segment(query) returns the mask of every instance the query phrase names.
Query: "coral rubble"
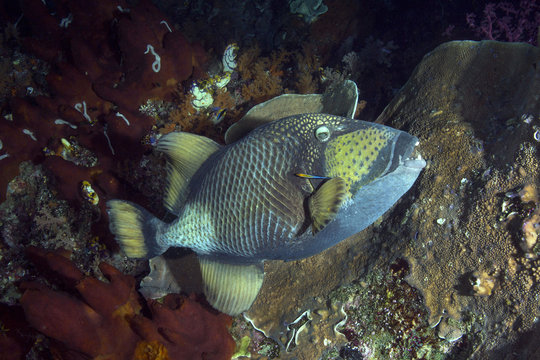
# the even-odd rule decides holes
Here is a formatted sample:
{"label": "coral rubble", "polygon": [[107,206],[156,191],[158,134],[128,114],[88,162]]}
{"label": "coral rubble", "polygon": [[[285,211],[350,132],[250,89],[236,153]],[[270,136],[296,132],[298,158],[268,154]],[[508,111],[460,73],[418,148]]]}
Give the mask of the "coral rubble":
{"label": "coral rubble", "polygon": [[360,282],[339,289],[330,297],[341,302],[347,316],[336,330],[346,335],[348,342],[348,352],[355,350],[359,354],[369,354],[369,358],[441,358],[450,351],[451,345],[439,337],[436,330],[428,326],[426,314],[427,310],[418,291],[406,283],[404,278],[408,270],[405,260],[400,260],[390,266],[390,271],[386,272],[376,269]]}
{"label": "coral rubble", "polygon": [[16,283],[35,273],[24,255],[24,248],[31,245],[38,245],[47,249],[62,247],[72,250],[74,260],[79,264],[84,266],[88,271],[92,271],[97,258],[103,251],[103,245],[92,236],[90,230],[91,225],[98,215],[95,208],[89,204],[84,204],[77,213],[65,201],[57,197],[48,172],[39,165],[34,165],[29,162],[22,162],[20,166],[20,174],[11,181],[7,190],[7,200],[0,204],[0,216],[2,220],[0,231],[2,242],[0,249],[0,302],[12,305],[16,303],[20,295],[16,288]]}

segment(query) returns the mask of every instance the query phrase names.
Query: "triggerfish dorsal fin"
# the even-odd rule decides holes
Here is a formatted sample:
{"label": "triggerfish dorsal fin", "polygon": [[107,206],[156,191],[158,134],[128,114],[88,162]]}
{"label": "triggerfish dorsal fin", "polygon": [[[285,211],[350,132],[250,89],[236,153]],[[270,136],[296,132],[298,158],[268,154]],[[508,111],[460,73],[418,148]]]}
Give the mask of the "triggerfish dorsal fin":
{"label": "triggerfish dorsal fin", "polygon": [[329,86],[324,94],[284,94],[266,101],[255,106],[246,113],[243,118],[234,124],[226,131],[225,139],[227,145],[245,136],[254,129],[269,122],[291,116],[308,113],[322,113],[353,118],[355,113],[358,101],[358,89],[356,83],[350,80],[344,80],[346,81]]}
{"label": "triggerfish dorsal fin", "polygon": [[322,95],[318,94],[284,94],[257,105],[250,109],[244,116],[244,117],[230,127],[225,134],[225,143],[229,144],[245,136],[254,129],[270,122],[290,116],[306,113],[318,113],[322,111]]}
{"label": "triggerfish dorsal fin", "polygon": [[264,270],[262,262],[254,263],[236,263],[224,262],[216,258],[205,256],[199,256],[200,267],[204,285],[204,292],[209,303],[215,308],[220,311],[233,316],[237,315],[249,309],[254,301],[262,285],[264,274]]}
{"label": "triggerfish dorsal fin", "polygon": [[335,218],[339,209],[346,198],[346,185],[344,180],[338,177],[329,180],[322,184],[318,190],[308,199],[308,206],[312,222],[312,233],[314,235],[320,231]]}
{"label": "triggerfish dorsal fin", "polygon": [[190,179],[204,162],[216,151],[220,148],[220,145],[208,138],[189,133],[181,132],[172,132],[162,137],[157,146],[157,150],[165,153],[169,156],[170,162],[168,168],[168,187],[165,194],[164,203],[167,209],[174,214],[178,214],[183,206],[187,193],[187,185]]}

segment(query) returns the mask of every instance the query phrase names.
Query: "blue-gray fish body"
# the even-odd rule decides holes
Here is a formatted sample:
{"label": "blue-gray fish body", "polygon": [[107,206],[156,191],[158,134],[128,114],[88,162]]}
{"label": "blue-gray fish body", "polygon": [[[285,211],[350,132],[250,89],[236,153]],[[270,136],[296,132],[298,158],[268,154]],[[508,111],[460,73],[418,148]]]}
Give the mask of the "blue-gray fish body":
{"label": "blue-gray fish body", "polygon": [[170,187],[164,203],[178,217],[173,223],[165,224],[134,204],[118,200],[109,202],[112,231],[129,257],[151,257],[159,255],[170,247],[189,247],[199,255],[206,294],[210,303],[223,312],[235,314],[249,308],[260,288],[263,276],[262,261],[270,259],[291,260],[313,255],[364,229],[395,203],[412,185],[425,163],[409,158],[418,140],[407,133],[380,125],[326,114],[304,114],[281,119],[256,128],[240,140],[224,147],[192,134],[174,133],[164,137],[158,148],[170,156],[172,164],[169,171]]}

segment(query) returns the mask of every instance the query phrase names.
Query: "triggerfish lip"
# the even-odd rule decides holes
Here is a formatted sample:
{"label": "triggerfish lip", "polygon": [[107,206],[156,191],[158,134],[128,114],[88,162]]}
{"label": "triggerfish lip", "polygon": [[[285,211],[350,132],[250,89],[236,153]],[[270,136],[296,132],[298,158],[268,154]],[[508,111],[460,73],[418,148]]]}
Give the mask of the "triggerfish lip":
{"label": "triggerfish lip", "polygon": [[[400,134],[400,138],[403,138],[407,140],[408,145],[404,148],[399,160],[400,166],[407,168],[418,170],[422,170],[426,166],[426,162],[418,151],[418,148],[419,142],[417,138],[406,133]],[[412,139],[417,141],[411,141]]]}
{"label": "triggerfish lip", "polygon": [[[413,167],[418,166],[422,166],[422,162],[415,163],[416,160],[411,157],[416,147],[419,143],[417,138],[405,132],[399,132],[390,143],[387,148],[391,148],[389,155],[389,162],[385,170],[379,176],[384,176],[391,173],[401,166]],[[408,162],[412,162],[409,165]]]}

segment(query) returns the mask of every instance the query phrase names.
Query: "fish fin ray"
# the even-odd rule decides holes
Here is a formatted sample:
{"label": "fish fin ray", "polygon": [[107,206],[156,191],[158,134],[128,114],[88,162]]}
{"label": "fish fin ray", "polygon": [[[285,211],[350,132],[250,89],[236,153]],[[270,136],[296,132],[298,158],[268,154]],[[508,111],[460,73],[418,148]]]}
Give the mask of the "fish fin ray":
{"label": "fish fin ray", "polygon": [[225,142],[229,144],[238,140],[246,136],[253,130],[270,122],[290,116],[307,113],[319,113],[322,109],[322,95],[318,94],[285,94],[273,98],[263,103],[256,105],[247,112],[244,117],[230,127],[225,134]]}
{"label": "fish fin ray", "polygon": [[205,137],[183,132],[172,132],[162,137],[157,146],[157,150],[163,152],[168,155],[169,159],[168,169],[168,185],[164,199],[164,204],[167,209],[174,214],[178,214],[182,207],[187,196],[187,185],[190,179],[200,167],[212,154],[218,150],[221,146],[212,140]]}
{"label": "fish fin ray", "polygon": [[157,240],[157,229],[165,224],[143,208],[135,204],[121,200],[111,200],[107,202],[107,210],[109,217],[109,226],[110,230],[115,236],[116,240],[126,255],[131,258],[150,258],[159,255],[167,250],[168,246],[159,244]]}
{"label": "fish fin ray", "polygon": [[329,180],[322,184],[316,192],[311,195],[308,200],[308,206],[312,222],[312,231],[314,235],[320,231],[335,218],[339,209],[345,200],[346,198],[346,188],[344,180],[338,177]]}
{"label": "fish fin ray", "polygon": [[350,80],[347,80],[334,86],[328,87],[324,94],[284,94],[273,98],[255,106],[246,113],[244,117],[230,127],[225,134],[225,140],[226,144],[232,143],[244,137],[256,128],[272,121],[291,116],[308,113],[322,113],[353,118],[358,102],[358,89],[356,83]]}
{"label": "fish fin ray", "polygon": [[224,262],[211,257],[204,256],[200,256],[199,259],[204,286],[204,292],[209,303],[218,310],[233,316],[242,313],[250,308],[261,288],[264,276],[264,270],[262,262],[253,264],[233,263]]}

